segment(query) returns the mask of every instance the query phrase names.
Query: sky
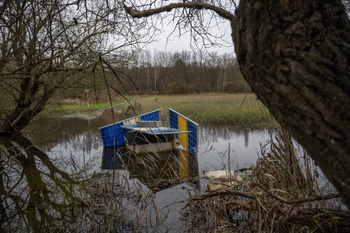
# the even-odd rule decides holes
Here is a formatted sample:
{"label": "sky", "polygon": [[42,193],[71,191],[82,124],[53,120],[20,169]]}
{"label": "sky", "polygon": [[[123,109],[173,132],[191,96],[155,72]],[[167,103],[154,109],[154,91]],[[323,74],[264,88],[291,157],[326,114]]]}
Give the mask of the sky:
{"label": "sky", "polygon": [[[173,30],[173,27],[170,23],[165,30],[157,37],[157,41],[152,43],[145,48],[152,52],[156,50],[159,51],[167,51],[172,52],[185,50],[190,51],[191,49],[190,43],[191,41],[190,36],[188,33],[179,37],[175,36],[171,36],[167,42],[167,38]],[[233,44],[231,37],[231,31],[230,24],[227,20],[227,22],[220,24],[219,27],[212,28],[210,31],[211,34],[220,34],[225,33],[223,38],[226,42],[226,46],[216,47],[210,48],[208,52],[216,52],[219,54],[230,53],[234,53],[234,49]]]}

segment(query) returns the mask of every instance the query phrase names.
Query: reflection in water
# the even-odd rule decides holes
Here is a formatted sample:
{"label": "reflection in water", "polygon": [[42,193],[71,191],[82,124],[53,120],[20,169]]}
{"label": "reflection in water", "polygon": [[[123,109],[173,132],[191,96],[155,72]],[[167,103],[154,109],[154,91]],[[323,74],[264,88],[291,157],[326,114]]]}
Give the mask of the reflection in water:
{"label": "reflection in water", "polygon": [[179,151],[175,151],[168,153],[162,153],[156,154],[152,153],[140,155],[133,155],[126,151],[124,147],[106,147],[103,149],[102,164],[101,169],[116,169],[120,170],[125,169],[129,172],[129,178],[135,178],[139,180],[149,188],[156,192],[171,187],[184,181],[187,181],[196,186],[198,185],[198,164],[196,155],[189,154]]}
{"label": "reflection in water", "polygon": [[[211,128],[209,127],[200,129],[201,134],[199,140],[199,150],[198,154],[199,170],[200,174],[204,171],[228,169],[229,165],[233,169],[246,168],[250,167],[256,163],[260,150],[261,145],[264,145],[270,138],[270,134],[273,134],[273,130],[264,129],[254,130],[247,128],[235,128],[223,127]],[[228,156],[228,151],[230,151],[230,162]]]}
{"label": "reflection in water", "polygon": [[[26,132],[29,136],[38,146],[34,146],[29,139],[19,136],[15,138],[4,137],[1,141],[1,180],[0,189],[1,201],[0,232],[106,232],[110,230],[114,232],[146,232],[158,229],[159,231],[178,232],[182,208],[190,193],[196,192],[198,181],[185,182],[181,179],[176,179],[175,172],[184,171],[183,167],[189,168],[187,172],[182,172],[192,177],[198,174],[198,164],[192,161],[193,157],[180,160],[176,154],[169,156],[135,158],[131,157],[126,160],[127,169],[122,172],[115,170],[100,170],[95,164],[101,165],[102,153],[102,147],[98,126],[102,124],[99,118],[89,121],[76,118],[62,118],[57,121],[49,120],[43,120],[27,128]],[[180,161],[188,164],[180,167]],[[127,178],[124,171],[129,173]],[[172,181],[167,180],[171,177]]]}
{"label": "reflection in water", "polygon": [[[58,117],[54,116],[48,117],[42,117],[26,129],[26,133],[30,138],[33,143],[41,149],[50,154],[53,149],[62,151],[62,153],[77,154],[92,154],[98,151],[103,152],[103,147],[101,137],[98,128],[112,122],[112,118],[110,112],[100,112],[99,117],[88,119],[73,117]],[[203,165],[206,166],[218,159],[218,152],[222,152],[226,151],[228,147],[228,143],[231,143],[232,155],[237,155],[240,163],[255,163],[260,149],[260,143],[265,143],[269,138],[270,133],[267,129],[255,130],[247,128],[213,127],[201,127],[199,130],[199,145],[198,152],[199,170],[203,170]],[[207,161],[202,161],[202,154],[207,154],[208,148],[214,146],[217,152],[210,153],[210,159],[204,158]],[[114,120],[119,120],[123,117],[115,113]],[[213,166],[217,169],[222,169],[222,166]]]}
{"label": "reflection in water", "polygon": [[[188,190],[183,189],[182,192],[169,192],[165,189],[161,190],[161,196],[171,197],[164,201],[153,194],[155,193],[141,186],[136,179],[126,178],[124,174],[114,170],[105,172],[101,171],[90,176],[86,176],[88,167],[79,167],[77,163],[68,156],[56,161],[51,158],[41,150],[36,147],[26,138],[20,135],[15,137],[0,137],[1,158],[0,171],[0,193],[1,197],[0,214],[0,232],[130,232],[148,232],[157,228],[161,232],[166,229],[170,229],[175,226],[173,218],[167,218],[167,214],[163,211],[170,208],[179,213],[183,205],[178,206],[179,201],[184,202],[188,196],[184,195]],[[135,170],[146,168],[135,164],[140,160],[128,159],[128,164],[134,168],[133,172],[139,176],[141,172]],[[167,207],[161,207],[164,203]]]}
{"label": "reflection in water", "polygon": [[[62,148],[70,150],[81,151],[83,150],[88,153],[101,147],[102,143],[98,128],[102,125],[104,125],[112,123],[112,119],[119,120],[123,117],[119,114],[114,114],[113,119],[110,108],[103,111],[101,110],[89,111],[85,112],[85,117],[78,117],[72,113],[64,115],[59,115],[55,112],[51,113],[49,117],[39,116],[24,130],[24,133],[29,136],[33,144],[46,151],[50,151],[50,149],[58,145]],[[89,115],[96,115],[96,117],[92,117]]]}
{"label": "reflection in water", "polygon": [[249,144],[249,133],[246,129],[246,131],[244,131],[244,135],[245,147],[247,148]]}
{"label": "reflection in water", "polygon": [[123,170],[126,168],[127,160],[127,155],[125,149],[124,151],[124,147],[122,148],[108,147],[104,147],[103,150],[102,160],[101,167],[103,169],[110,169]]}
{"label": "reflection in water", "polygon": [[19,135],[15,137],[0,137],[1,152],[0,177],[1,211],[0,224],[0,232],[51,232],[54,228],[56,232],[67,231],[74,231],[79,228],[82,220],[82,210],[85,206],[82,200],[77,193],[79,182],[73,178],[73,175],[59,169],[47,155],[36,147],[25,137]]}
{"label": "reflection in water", "polygon": [[232,136],[232,132],[234,132],[235,136],[239,136],[243,135],[244,137],[244,141],[245,147],[248,147],[249,143],[249,135],[252,131],[251,129],[247,128],[238,128],[220,127],[207,127],[205,128],[201,128],[200,131],[200,136],[201,140],[207,142],[208,144],[218,142],[218,140],[230,140]]}
{"label": "reflection in water", "polygon": [[[30,231],[43,232],[61,231],[92,232],[141,232],[179,232],[181,228],[181,213],[189,196],[198,190],[198,181],[190,178],[202,174],[202,170],[212,170],[223,169],[228,160],[217,153],[227,150],[228,143],[231,143],[231,157],[232,161],[231,168],[236,168],[237,164],[254,163],[257,158],[256,146],[269,135],[266,130],[254,131],[248,129],[210,128],[200,128],[198,157],[181,157],[177,154],[161,156],[125,157],[127,156],[116,157],[114,152],[104,152],[98,127],[112,122],[111,114],[103,114],[93,119],[54,117],[42,117],[25,130],[32,143],[26,138],[6,138],[1,141],[1,176],[0,193],[2,198],[0,222],[1,227],[0,232],[26,232]],[[215,147],[217,151],[207,149],[208,145]]]}

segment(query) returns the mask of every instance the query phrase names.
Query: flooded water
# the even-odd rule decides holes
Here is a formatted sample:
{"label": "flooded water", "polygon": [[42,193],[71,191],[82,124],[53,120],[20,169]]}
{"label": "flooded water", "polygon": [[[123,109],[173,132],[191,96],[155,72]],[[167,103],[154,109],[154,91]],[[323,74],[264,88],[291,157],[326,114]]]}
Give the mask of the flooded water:
{"label": "flooded water", "polygon": [[[176,155],[144,156],[140,158],[115,158],[114,153],[104,150],[98,127],[111,123],[111,115],[97,111],[89,115],[71,114],[39,117],[30,127],[26,128],[23,136],[1,138],[1,182],[0,187],[1,201],[0,232],[168,232],[182,232],[186,223],[182,220],[186,215],[186,200],[192,195],[205,191],[207,182],[200,177],[205,171],[229,169],[234,170],[253,165],[257,159],[260,149],[260,144],[264,144],[270,137],[269,130],[259,130],[224,128],[200,128],[198,153],[197,157],[190,157],[184,162]],[[121,120],[116,115],[114,121]]]}

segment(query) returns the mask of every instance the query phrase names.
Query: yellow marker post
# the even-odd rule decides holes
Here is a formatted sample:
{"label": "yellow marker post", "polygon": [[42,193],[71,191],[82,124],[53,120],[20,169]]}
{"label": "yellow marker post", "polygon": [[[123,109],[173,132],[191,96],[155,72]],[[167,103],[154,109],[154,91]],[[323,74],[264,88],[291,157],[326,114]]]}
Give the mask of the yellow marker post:
{"label": "yellow marker post", "polygon": [[[188,134],[186,133],[180,133],[182,134],[178,134],[179,141],[182,145],[182,146],[186,148],[186,150],[179,150],[179,174],[180,178],[188,178],[189,174],[188,157],[188,150],[187,152],[188,146]],[[187,119],[179,115],[178,116],[178,128],[179,130],[188,131],[187,123]]]}

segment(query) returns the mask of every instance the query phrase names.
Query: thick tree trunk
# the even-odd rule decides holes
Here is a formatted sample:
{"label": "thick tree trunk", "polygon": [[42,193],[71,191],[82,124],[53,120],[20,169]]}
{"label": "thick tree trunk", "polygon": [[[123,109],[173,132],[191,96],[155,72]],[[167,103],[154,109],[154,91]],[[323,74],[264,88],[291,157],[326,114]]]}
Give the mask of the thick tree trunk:
{"label": "thick tree trunk", "polygon": [[349,21],[340,0],[311,0],[307,1],[299,0],[241,0],[236,20],[233,24],[233,34],[236,53],[242,73],[252,89],[267,107],[275,118],[309,153],[339,192],[347,206],[350,207],[350,67],[350,30]]}
{"label": "thick tree trunk", "polygon": [[18,97],[16,97],[16,105],[14,108],[7,112],[0,113],[0,116],[3,120],[0,121],[0,134],[17,134],[26,127],[35,116],[43,110],[47,102],[52,95],[55,89],[53,88],[49,88],[48,85],[39,85],[41,81],[40,77],[32,78],[29,74],[27,78],[23,78],[19,86],[18,92]]}

